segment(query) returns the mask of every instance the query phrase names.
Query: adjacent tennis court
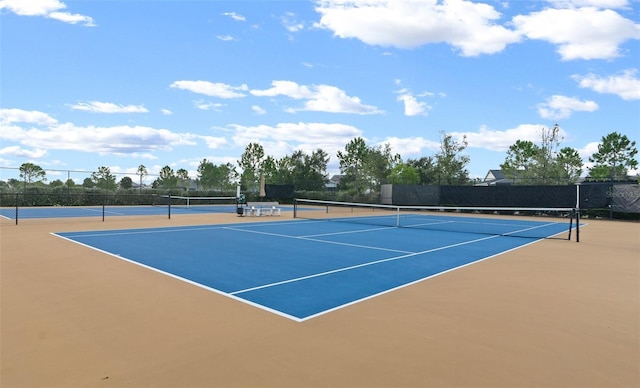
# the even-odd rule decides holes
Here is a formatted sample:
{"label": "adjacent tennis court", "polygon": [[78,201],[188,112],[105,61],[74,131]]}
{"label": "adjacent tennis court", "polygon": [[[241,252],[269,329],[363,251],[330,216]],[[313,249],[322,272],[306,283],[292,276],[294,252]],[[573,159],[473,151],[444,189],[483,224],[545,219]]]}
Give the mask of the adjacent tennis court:
{"label": "adjacent tennis court", "polygon": [[196,197],[174,196],[155,196],[152,205],[115,205],[107,202],[97,206],[31,206],[23,203],[17,198],[16,205],[11,207],[0,207],[0,217],[14,220],[23,219],[62,218],[89,217],[108,217],[131,216],[160,215],[166,216],[188,214],[194,214],[198,212],[213,213],[236,213],[237,201],[236,197]]}
{"label": "adjacent tennis court", "polygon": [[[439,214],[403,214],[403,227],[395,227],[398,216],[390,215],[368,216],[364,225],[362,217],[344,217],[329,219],[184,227],[61,233],[56,235],[222,294],[297,321],[303,321],[349,305],[512,250],[542,239],[560,235],[567,236],[570,224],[566,219],[540,221],[522,218],[507,219]],[[312,215],[320,210],[308,209]],[[445,228],[427,231],[423,228]]]}

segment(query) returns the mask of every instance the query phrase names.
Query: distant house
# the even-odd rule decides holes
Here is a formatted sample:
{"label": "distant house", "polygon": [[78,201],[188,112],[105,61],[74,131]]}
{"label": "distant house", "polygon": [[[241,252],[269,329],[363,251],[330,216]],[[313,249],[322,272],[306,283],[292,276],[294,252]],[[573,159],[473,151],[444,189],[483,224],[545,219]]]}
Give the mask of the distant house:
{"label": "distant house", "polygon": [[[493,186],[508,185],[512,185],[518,182],[521,179],[517,177],[513,178],[509,178],[500,170],[489,170],[484,179],[484,180],[479,183],[475,184],[475,186]],[[576,183],[579,184],[587,180],[583,177],[579,177]]]}
{"label": "distant house", "polygon": [[325,188],[329,190],[337,190],[339,184],[341,180],[344,176],[342,175],[333,175],[330,179],[325,185]]}
{"label": "distant house", "polygon": [[476,186],[488,186],[507,185],[511,185],[515,182],[513,178],[507,178],[504,173],[500,170],[489,170],[482,182],[476,184]]}

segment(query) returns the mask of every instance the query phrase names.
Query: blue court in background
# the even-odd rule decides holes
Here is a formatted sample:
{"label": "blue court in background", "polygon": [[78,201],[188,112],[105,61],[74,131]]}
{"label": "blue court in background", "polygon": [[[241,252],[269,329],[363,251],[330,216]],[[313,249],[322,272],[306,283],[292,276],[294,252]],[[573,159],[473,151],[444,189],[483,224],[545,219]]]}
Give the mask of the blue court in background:
{"label": "blue court in background", "polygon": [[[297,321],[303,321],[331,311],[505,252],[535,242],[541,238],[482,234],[364,225],[347,223],[309,220],[123,230],[57,233],[55,235],[216,292]],[[510,225],[513,231],[535,228],[550,237],[567,231],[569,222],[544,222],[509,219],[490,221]]]}
{"label": "blue court in background", "polygon": [[[102,217],[103,213],[105,217],[124,216],[163,215],[168,215],[169,211],[168,206],[159,206],[144,205],[140,206],[105,206],[104,210],[102,206],[70,206],[48,207],[18,207],[18,218],[23,219],[58,218],[85,217]],[[205,206],[200,205],[191,207],[171,206],[171,214],[194,214],[206,212],[213,213],[236,213],[236,205],[217,205]],[[0,217],[11,219],[16,219],[16,207],[2,207],[0,210]],[[286,207],[281,210],[285,211]]]}

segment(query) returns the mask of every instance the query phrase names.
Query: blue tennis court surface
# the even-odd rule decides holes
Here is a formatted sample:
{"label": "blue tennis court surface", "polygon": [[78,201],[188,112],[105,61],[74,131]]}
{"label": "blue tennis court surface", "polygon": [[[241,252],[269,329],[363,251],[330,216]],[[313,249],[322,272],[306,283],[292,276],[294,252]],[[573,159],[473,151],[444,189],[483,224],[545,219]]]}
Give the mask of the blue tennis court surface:
{"label": "blue tennis court surface", "polygon": [[[103,213],[103,206],[61,206],[57,207],[20,207],[18,210],[18,218],[23,219],[57,218],[78,217],[102,217]],[[157,215],[167,215],[169,210],[167,206],[148,206],[106,206],[104,209],[104,215],[108,217],[116,216]],[[217,213],[235,213],[236,209],[236,205],[213,205],[211,206],[200,206],[188,208],[186,207],[172,206],[171,210],[171,214],[195,214],[204,212]],[[15,219],[16,215],[16,211],[15,207],[4,207],[0,209],[0,217],[11,219]]]}
{"label": "blue tennis court surface", "polygon": [[[115,257],[135,263],[297,321],[303,321],[331,311],[505,252],[540,240],[533,237],[518,237],[365,225],[311,220],[123,230],[55,233],[61,237],[107,253]],[[534,229],[543,230],[548,237],[567,232],[568,222],[531,221],[520,219],[499,219],[488,221],[484,218],[483,223],[498,223],[510,226],[512,231]]]}

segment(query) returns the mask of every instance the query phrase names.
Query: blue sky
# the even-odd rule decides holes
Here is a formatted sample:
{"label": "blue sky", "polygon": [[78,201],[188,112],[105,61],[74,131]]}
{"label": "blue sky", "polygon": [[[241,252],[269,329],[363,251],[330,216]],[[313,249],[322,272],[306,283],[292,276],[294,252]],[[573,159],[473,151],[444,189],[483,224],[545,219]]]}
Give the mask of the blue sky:
{"label": "blue sky", "polygon": [[[337,154],[352,138],[363,137],[370,146],[387,144],[406,161],[438,153],[441,132],[467,138],[470,176],[481,177],[504,162],[507,148],[519,139],[540,142],[540,129],[560,124],[563,145],[579,150],[586,167],[602,136],[614,131],[640,141],[640,3],[625,0],[499,1],[437,0],[161,1],[116,1],[0,0],[1,57],[0,80],[0,167],[15,168],[28,161],[45,169],[95,171],[101,166],[133,176],[141,163],[154,175],[167,164],[175,170],[185,168],[195,179],[197,167],[204,158],[217,164],[237,162],[249,142],[261,143],[266,154],[279,158],[299,150],[309,153],[320,147],[330,155],[329,175],[339,173]],[[17,178],[17,170],[2,168],[0,179]],[[66,179],[66,173],[47,172],[47,180]]]}

